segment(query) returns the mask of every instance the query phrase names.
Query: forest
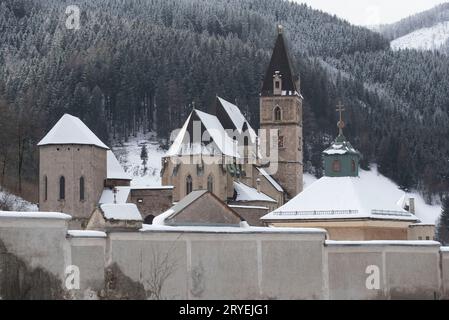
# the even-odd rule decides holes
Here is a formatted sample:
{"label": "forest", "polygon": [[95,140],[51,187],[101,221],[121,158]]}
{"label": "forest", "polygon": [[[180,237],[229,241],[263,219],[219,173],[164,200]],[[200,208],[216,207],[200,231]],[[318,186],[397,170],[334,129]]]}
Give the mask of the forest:
{"label": "forest", "polygon": [[[380,34],[348,23],[335,17],[299,4],[276,0],[39,0],[0,0],[0,185],[31,200],[36,199],[38,174],[38,152],[36,144],[65,112],[78,116],[105,142],[123,141],[140,130],[156,132],[163,142],[172,130],[180,127],[193,107],[206,111],[212,109],[216,94],[237,104],[256,129],[259,125],[259,90],[275,39],[277,23],[283,24],[296,71],[300,75],[302,93],[305,99],[304,119],[305,169],[319,177],[322,173],[321,152],[337,134],[335,105],[341,100],[346,106],[346,135],[363,155],[363,168],[376,163],[381,173],[394,180],[404,189],[418,189],[430,200],[439,198],[449,190],[449,99],[449,57],[438,52],[391,51],[388,39]],[[81,12],[80,30],[70,30],[65,27],[67,5],[77,5]]]}

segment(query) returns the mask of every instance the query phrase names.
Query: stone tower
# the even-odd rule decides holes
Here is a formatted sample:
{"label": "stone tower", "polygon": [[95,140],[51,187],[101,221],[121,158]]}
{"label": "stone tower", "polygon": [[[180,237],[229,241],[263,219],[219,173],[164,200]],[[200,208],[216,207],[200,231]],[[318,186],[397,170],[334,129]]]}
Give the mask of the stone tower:
{"label": "stone tower", "polygon": [[268,138],[270,130],[278,130],[278,160],[275,161],[271,160],[270,167],[270,172],[273,176],[282,186],[286,192],[286,201],[290,200],[302,191],[303,187],[302,115],[302,97],[300,91],[300,86],[299,77],[295,75],[289,58],[289,55],[284,38],[282,27],[279,25],[277,38],[269,66],[266,73],[260,97],[260,128],[265,131]]}
{"label": "stone tower", "polygon": [[65,114],[43,139],[38,143],[40,160],[39,169],[39,211],[63,212],[69,214],[73,217],[69,228],[76,229],[83,228],[98,204],[107,176],[107,152],[109,148],[79,119],[70,115]]}

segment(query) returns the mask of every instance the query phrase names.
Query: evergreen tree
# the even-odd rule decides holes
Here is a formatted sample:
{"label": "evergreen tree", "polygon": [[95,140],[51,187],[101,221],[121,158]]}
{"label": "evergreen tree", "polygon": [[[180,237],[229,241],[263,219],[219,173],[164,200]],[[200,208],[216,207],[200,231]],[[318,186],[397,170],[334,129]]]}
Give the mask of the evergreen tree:
{"label": "evergreen tree", "polygon": [[439,221],[437,235],[438,233],[438,238],[440,242],[444,245],[448,245],[449,243],[449,195],[447,195],[443,197],[442,204],[442,213]]}

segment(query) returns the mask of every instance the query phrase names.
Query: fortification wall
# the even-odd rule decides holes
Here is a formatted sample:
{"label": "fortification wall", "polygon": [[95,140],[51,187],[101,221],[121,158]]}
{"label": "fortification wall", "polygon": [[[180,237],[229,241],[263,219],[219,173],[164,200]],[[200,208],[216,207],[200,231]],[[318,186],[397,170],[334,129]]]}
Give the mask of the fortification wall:
{"label": "fortification wall", "polygon": [[[30,299],[34,298],[53,299],[125,299],[320,299],[449,299],[449,250],[440,246],[438,242],[342,242],[326,241],[326,232],[318,229],[244,229],[237,232],[230,228],[218,233],[206,228],[187,228],[182,229],[150,228],[144,232],[115,232],[107,235],[100,232],[67,232],[67,216],[60,214],[50,214],[45,219],[32,216],[6,216],[0,213],[0,296],[4,299]],[[73,266],[79,269],[79,288],[67,287],[67,282],[73,274]]]}

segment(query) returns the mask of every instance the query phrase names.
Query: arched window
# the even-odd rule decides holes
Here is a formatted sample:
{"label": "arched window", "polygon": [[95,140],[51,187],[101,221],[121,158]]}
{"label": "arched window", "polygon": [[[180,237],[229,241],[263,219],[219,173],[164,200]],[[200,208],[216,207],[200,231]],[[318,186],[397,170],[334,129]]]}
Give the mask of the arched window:
{"label": "arched window", "polygon": [[275,121],[281,121],[282,119],[281,108],[278,106],[276,106],[274,110],[274,115]]}
{"label": "arched window", "polygon": [[192,178],[189,174],[189,176],[187,176],[186,181],[186,195],[190,194],[193,190],[193,185]]}
{"label": "arched window", "polygon": [[48,180],[47,176],[44,176],[43,180],[44,196],[44,201],[47,201],[48,199]]}
{"label": "arched window", "polygon": [[351,164],[352,168],[352,171],[353,173],[356,172],[356,164],[355,160],[352,160]]}
{"label": "arched window", "polygon": [[65,200],[65,177],[63,176],[61,176],[59,180],[59,200]]}
{"label": "arched window", "polygon": [[85,181],[84,177],[81,177],[79,181],[80,195],[80,201],[84,201],[85,199]]}
{"label": "arched window", "polygon": [[340,172],[341,170],[341,164],[339,160],[334,160],[333,163],[332,168],[334,172]]}
{"label": "arched window", "polygon": [[207,187],[208,191],[212,193],[214,192],[214,180],[212,175],[210,175],[208,176]]}

